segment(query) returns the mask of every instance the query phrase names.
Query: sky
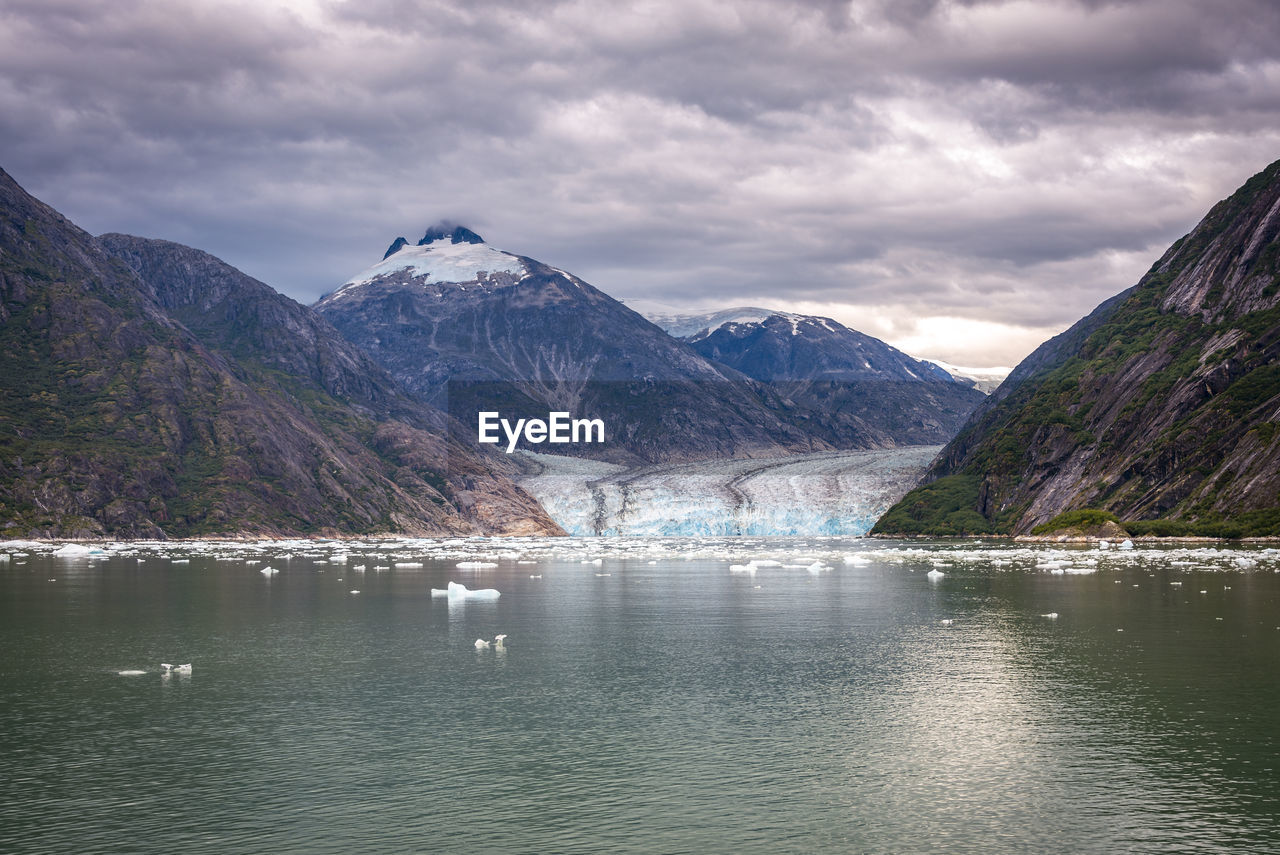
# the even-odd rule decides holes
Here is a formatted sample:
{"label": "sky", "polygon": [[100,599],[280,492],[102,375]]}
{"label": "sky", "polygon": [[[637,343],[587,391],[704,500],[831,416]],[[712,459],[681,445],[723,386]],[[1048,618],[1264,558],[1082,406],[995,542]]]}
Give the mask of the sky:
{"label": "sky", "polygon": [[971,367],[1009,366],[1139,277],[1215,203],[1280,155],[1280,5],[1269,0],[999,1],[976,0],[635,0],[631,2],[339,0],[5,0],[0,5],[0,168],[91,233],[114,231],[173,240],[203,249],[307,304],[376,262],[397,235],[415,241],[438,220],[466,223],[494,246],[564,268],[617,298],[652,301],[689,311],[750,304],[828,316],[919,356]]}

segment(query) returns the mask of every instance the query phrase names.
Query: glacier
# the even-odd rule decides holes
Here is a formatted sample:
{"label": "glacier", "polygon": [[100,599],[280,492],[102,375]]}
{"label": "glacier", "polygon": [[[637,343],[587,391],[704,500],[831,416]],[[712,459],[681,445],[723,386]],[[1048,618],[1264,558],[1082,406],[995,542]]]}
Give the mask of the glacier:
{"label": "glacier", "polygon": [[884,512],[912,487],[942,446],[931,445],[868,451],[819,453],[778,458],[718,460],[630,469],[605,462],[522,451],[518,453],[534,473],[518,481],[570,535],[682,536],[793,535],[816,536],[864,536]]}

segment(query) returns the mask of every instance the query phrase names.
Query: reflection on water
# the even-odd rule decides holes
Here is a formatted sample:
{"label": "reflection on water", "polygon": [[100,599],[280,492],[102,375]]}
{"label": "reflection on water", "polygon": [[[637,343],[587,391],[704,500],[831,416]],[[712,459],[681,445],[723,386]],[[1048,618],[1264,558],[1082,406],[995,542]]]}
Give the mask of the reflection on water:
{"label": "reflection on water", "polygon": [[[0,852],[278,852],[419,851],[476,852],[955,852],[1276,851],[1280,846],[1280,683],[1280,553],[1173,550],[1107,554],[1003,547],[759,539],[747,541],[479,541],[218,546],[154,545],[57,558],[38,546],[1,546],[0,577]],[[431,598],[450,580],[503,592],[491,602]],[[191,674],[161,674],[161,663],[193,664]],[[496,568],[459,569],[480,555]],[[506,645],[475,648],[502,633]]]}

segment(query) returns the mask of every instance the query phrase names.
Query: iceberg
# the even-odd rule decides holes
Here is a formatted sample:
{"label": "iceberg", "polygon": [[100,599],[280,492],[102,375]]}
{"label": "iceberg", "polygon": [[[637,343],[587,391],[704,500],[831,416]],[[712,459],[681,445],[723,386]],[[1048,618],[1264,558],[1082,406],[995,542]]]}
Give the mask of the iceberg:
{"label": "iceberg", "polygon": [[917,446],[885,450],[819,453],[768,459],[729,459],[628,469],[615,464],[522,451],[518,452],[538,473],[521,479],[520,485],[535,496],[554,520],[571,535],[710,536],[772,535],[865,536],[878,518],[914,484],[940,446]]}
{"label": "iceberg", "polygon": [[431,589],[431,597],[447,597],[451,602],[461,600],[495,600],[501,595],[497,589],[484,589],[470,590],[464,585],[449,581],[447,589]]}

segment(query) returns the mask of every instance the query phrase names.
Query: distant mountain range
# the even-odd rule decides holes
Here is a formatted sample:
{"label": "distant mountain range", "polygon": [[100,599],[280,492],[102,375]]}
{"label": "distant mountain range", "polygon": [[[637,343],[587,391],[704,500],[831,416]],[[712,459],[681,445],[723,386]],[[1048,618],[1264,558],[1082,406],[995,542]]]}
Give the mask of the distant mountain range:
{"label": "distant mountain range", "polygon": [[536,502],[509,479],[510,464],[500,455],[483,455],[450,439],[445,415],[413,400],[378,366],[314,313],[202,252],[166,242],[110,235],[95,239],[28,194],[0,170],[0,500],[0,537],[157,537],[213,534],[492,533],[553,533],[560,531]]}
{"label": "distant mountain range", "polygon": [[970,380],[955,377],[936,364],[911,357],[877,339],[848,328],[831,319],[752,307],[738,307],[701,315],[650,312],[650,319],[708,359],[727,366],[770,386],[777,393],[807,411],[837,435],[845,424],[861,424],[899,444],[937,444],[948,440],[985,396]]}
{"label": "distant mountain range", "polygon": [[[554,410],[603,419],[612,442],[601,448],[576,446],[567,452],[632,464],[733,457],[759,457],[842,448],[867,448],[944,442],[983,396],[933,365],[910,359],[880,342],[821,319],[802,319],[803,336],[784,335],[765,317],[760,334],[732,349],[707,339],[679,339],[569,272],[486,245],[476,233],[462,226],[432,227],[415,245],[397,237],[382,259],[317,302],[315,309],[419,397],[446,408],[463,423],[474,423],[479,410],[494,410],[532,417]],[[759,370],[784,359],[790,372]],[[883,363],[879,370],[861,367],[869,358]]]}
{"label": "distant mountain range", "polygon": [[1063,512],[1099,512],[1076,519],[1116,517],[1133,533],[1224,535],[1280,534],[1280,160],[1250,179],[1164,254],[1136,286],[1107,301],[1067,331],[1044,344],[1016,368],[943,451],[919,486],[877,522],[877,534],[1021,532],[1064,524]]}

